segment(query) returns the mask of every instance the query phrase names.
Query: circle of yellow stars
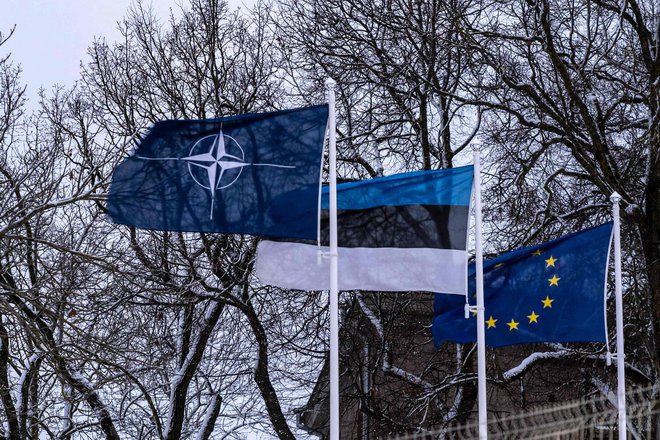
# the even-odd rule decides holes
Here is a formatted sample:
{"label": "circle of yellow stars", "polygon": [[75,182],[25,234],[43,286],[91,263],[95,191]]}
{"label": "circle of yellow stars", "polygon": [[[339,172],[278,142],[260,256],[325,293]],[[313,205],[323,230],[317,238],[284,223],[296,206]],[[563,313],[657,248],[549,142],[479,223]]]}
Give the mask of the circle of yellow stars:
{"label": "circle of yellow stars", "polygon": [[[546,297],[540,301],[543,306],[542,310],[551,309],[555,299],[550,297],[550,295],[546,295]],[[526,316],[529,321],[527,324],[538,324],[541,315],[532,310],[530,314]],[[548,259],[545,259],[546,269],[551,268],[556,268],[556,264],[559,259],[551,255]],[[484,321],[488,329],[497,328],[497,323],[499,319],[497,319],[490,315],[488,320]],[[510,331],[514,331],[519,330],[520,321],[515,321],[515,319],[511,317],[511,321],[506,323]],[[553,277],[546,280],[550,283],[548,287],[559,286],[560,277],[553,273]],[[532,253],[532,257],[537,256],[541,256],[542,252],[540,249]],[[495,266],[496,268],[504,265],[500,263]]]}

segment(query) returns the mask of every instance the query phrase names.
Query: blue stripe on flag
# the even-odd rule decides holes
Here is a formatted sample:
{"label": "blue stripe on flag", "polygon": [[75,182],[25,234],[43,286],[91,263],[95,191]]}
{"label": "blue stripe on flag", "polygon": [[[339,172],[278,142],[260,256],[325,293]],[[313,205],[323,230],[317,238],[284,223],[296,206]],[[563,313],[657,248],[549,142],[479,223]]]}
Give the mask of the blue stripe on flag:
{"label": "blue stripe on flag", "polygon": [[[369,180],[346,183],[337,186],[338,210],[354,210],[367,209],[379,206],[428,205],[450,205],[469,206],[470,202],[474,171],[472,165],[457,168],[403,173]],[[322,209],[329,209],[329,187],[323,187]]]}

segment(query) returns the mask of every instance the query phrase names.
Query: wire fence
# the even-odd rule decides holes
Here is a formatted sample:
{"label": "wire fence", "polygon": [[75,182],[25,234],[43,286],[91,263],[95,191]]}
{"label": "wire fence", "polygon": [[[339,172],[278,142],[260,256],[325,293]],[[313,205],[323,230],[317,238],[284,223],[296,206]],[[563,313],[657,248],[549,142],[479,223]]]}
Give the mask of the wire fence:
{"label": "wire fence", "polygon": [[[592,439],[605,440],[618,440],[618,414],[615,401],[611,402],[605,397],[600,396],[568,402],[557,405],[540,407],[526,412],[504,417],[491,417],[488,422],[488,440],[514,440],[518,439],[533,440],[547,439],[558,440],[583,440]],[[642,440],[660,440],[660,401],[651,388],[633,389],[627,393],[627,439]],[[476,422],[460,426],[450,426],[429,431],[412,433],[390,437],[394,440],[457,440],[478,438],[478,426]]]}

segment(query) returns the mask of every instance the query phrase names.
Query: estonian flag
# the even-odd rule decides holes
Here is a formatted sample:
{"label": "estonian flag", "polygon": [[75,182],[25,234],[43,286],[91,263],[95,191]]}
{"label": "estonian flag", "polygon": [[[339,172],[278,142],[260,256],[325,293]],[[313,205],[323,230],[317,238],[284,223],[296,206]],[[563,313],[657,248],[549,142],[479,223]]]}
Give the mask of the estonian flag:
{"label": "estonian flag", "polygon": [[[337,185],[338,215],[338,244],[339,290],[406,291],[441,291],[464,295],[467,287],[467,254],[466,249],[469,213],[473,179],[473,166],[452,169],[414,172]],[[328,188],[325,187],[322,198],[321,247],[314,241],[280,241],[262,240],[258,245],[256,261],[256,274],[260,282],[286,288],[305,290],[329,290],[329,261],[325,258],[318,260],[318,251],[328,252]]]}
{"label": "estonian flag", "polygon": [[[486,336],[486,344],[493,347],[527,343],[550,342],[605,342],[605,292],[612,223],[602,225],[565,236],[544,244],[520,249],[502,255],[484,263],[484,292]],[[437,294],[435,301],[435,317],[431,326],[435,344],[438,348],[444,341],[463,343],[476,342],[476,317],[464,318],[465,301],[449,295]],[[475,285],[474,264],[470,264],[470,293],[474,296]]]}
{"label": "estonian flag", "polygon": [[[240,233],[278,237],[313,239],[317,238],[321,164],[328,114],[328,105],[207,120],[173,120],[157,122],[140,144],[136,152],[119,165],[114,172],[108,200],[109,215],[117,223],[145,229],[198,232]],[[312,213],[304,217],[296,216],[296,209],[308,209]]]}

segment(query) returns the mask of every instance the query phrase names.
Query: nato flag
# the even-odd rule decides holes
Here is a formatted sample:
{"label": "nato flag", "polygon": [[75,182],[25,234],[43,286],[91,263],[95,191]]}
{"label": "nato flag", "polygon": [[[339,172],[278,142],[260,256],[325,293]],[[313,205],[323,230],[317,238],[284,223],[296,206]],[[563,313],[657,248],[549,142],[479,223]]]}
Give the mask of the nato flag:
{"label": "nato flag", "polygon": [[[605,290],[612,223],[607,223],[599,226],[565,236],[547,243],[510,252],[484,263],[484,287],[486,339],[487,345],[494,347],[525,343],[548,342],[605,342]],[[465,320],[464,311],[465,298],[458,298],[454,295],[436,294],[435,303],[435,317],[431,326],[435,344],[438,348],[444,340],[459,343],[475,342],[477,336],[475,315]],[[473,297],[475,289],[474,264],[470,264],[469,289]]]}
{"label": "nato flag", "polygon": [[[113,175],[108,201],[109,214],[114,222],[145,229],[198,232],[239,233],[278,237],[313,239],[317,237],[321,163],[328,113],[327,104],[312,107],[257,114],[248,114],[212,120],[172,120],[157,122],[139,145],[136,152],[117,167]],[[314,215],[302,217],[294,215],[303,208]]]}

